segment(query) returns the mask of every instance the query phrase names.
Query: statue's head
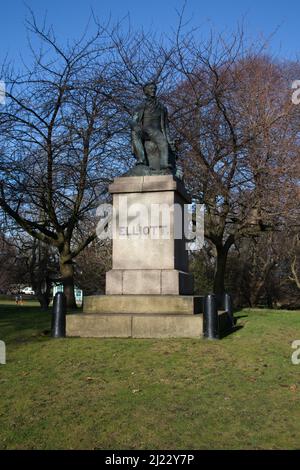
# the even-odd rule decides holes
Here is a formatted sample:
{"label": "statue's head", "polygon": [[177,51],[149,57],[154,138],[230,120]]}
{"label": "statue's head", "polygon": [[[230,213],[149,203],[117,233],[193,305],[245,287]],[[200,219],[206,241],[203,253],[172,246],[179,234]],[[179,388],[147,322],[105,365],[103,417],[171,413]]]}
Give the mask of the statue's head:
{"label": "statue's head", "polygon": [[156,96],[157,86],[155,82],[147,82],[143,87],[143,91],[145,95],[150,97],[154,97]]}

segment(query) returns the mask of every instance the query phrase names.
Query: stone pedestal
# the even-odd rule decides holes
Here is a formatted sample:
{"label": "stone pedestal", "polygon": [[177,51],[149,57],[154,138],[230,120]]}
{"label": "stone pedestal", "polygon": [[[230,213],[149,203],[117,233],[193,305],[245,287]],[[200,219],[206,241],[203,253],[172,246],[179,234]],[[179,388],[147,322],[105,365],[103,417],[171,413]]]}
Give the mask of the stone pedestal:
{"label": "stone pedestal", "polygon": [[[182,183],[169,174],[161,176],[149,176],[117,178],[109,188],[110,193],[113,194],[113,206],[117,215],[116,219],[117,223],[114,232],[112,264],[112,270],[106,274],[106,294],[111,295],[149,294],[164,295],[191,295],[193,291],[193,278],[188,272],[188,254],[184,237],[175,239],[181,234],[176,232],[184,232],[183,221],[184,205],[190,202]],[[122,221],[122,216],[127,210],[128,216],[128,221]],[[168,208],[174,208],[166,217]]]}
{"label": "stone pedestal", "polygon": [[84,297],[84,314],[67,315],[67,335],[73,336],[118,337],[200,337],[202,333],[202,298],[193,296],[193,277],[188,272],[188,253],[184,236],[184,206],[190,202],[182,182],[172,175],[157,175],[153,176],[137,176],[116,178],[108,189],[113,196],[113,207],[116,217],[113,232],[112,270],[106,273],[106,295]]}

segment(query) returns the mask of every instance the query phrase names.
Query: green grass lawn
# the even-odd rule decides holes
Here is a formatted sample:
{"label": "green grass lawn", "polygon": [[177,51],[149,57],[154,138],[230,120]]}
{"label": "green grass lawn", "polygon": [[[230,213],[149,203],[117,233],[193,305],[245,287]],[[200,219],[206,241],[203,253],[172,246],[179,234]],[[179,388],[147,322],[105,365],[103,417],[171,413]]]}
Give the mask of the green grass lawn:
{"label": "green grass lawn", "polygon": [[42,313],[38,307],[28,304],[21,307],[2,303],[0,307],[0,339],[5,341],[7,346],[7,364],[0,367],[0,449],[283,449],[300,449],[300,366],[291,364],[291,341],[300,338],[300,312],[260,310],[243,310],[237,313],[239,330],[220,341],[185,339],[156,340],[118,339],[51,339],[45,330],[50,330],[50,314]]}

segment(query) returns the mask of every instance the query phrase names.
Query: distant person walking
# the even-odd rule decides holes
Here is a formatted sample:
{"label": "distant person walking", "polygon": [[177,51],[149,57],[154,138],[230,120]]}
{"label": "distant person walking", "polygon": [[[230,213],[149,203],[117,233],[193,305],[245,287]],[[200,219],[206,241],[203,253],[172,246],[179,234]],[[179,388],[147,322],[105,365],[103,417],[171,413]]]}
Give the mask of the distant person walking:
{"label": "distant person walking", "polygon": [[18,293],[15,298],[16,304],[17,305],[22,305],[23,303],[22,294],[20,293]]}

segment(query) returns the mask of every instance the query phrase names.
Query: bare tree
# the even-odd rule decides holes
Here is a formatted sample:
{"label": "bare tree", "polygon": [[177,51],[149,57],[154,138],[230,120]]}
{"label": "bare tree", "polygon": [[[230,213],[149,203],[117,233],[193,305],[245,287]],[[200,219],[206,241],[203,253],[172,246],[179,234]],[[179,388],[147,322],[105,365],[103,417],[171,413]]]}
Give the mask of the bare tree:
{"label": "bare tree", "polygon": [[238,32],[228,43],[220,37],[215,42],[213,37],[206,43],[199,43],[191,33],[181,36],[179,30],[177,36],[177,51],[173,66],[177,72],[175,92],[169,96],[173,126],[180,137],[181,161],[185,168],[187,186],[197,202],[205,204],[205,236],[214,249],[215,261],[214,291],[221,294],[225,289],[224,282],[228,253],[241,237],[255,237],[267,230],[273,230],[280,222],[282,204],[281,199],[281,186],[287,177],[285,171],[291,164],[293,153],[298,152],[296,133],[290,126],[293,112],[290,96],[290,87],[282,67],[273,60],[263,55],[260,50],[254,51],[245,48],[242,32]]}
{"label": "bare tree", "polygon": [[17,254],[16,247],[12,246],[4,235],[4,233],[0,232],[0,286],[1,286],[0,290],[3,295],[10,291],[11,287],[16,284],[23,282],[24,271],[21,267]]}
{"label": "bare tree", "polygon": [[74,259],[95,237],[94,229],[82,239],[80,227],[86,215],[91,213],[105,195],[107,184],[120,169],[122,162],[118,157],[120,153],[117,136],[122,134],[124,123],[120,121],[112,99],[113,77],[113,63],[110,53],[112,48],[104,28],[98,25],[95,34],[88,39],[85,34],[79,41],[64,47],[59,45],[51,28],[39,27],[33,15],[27,26],[40,42],[40,48],[32,48],[33,64],[19,75],[9,66],[3,66],[2,70],[7,89],[7,103],[0,112],[0,145],[2,152],[0,167],[0,205],[6,215],[35,239],[56,249],[59,255],[60,274],[69,307],[75,307],[74,288]]}

